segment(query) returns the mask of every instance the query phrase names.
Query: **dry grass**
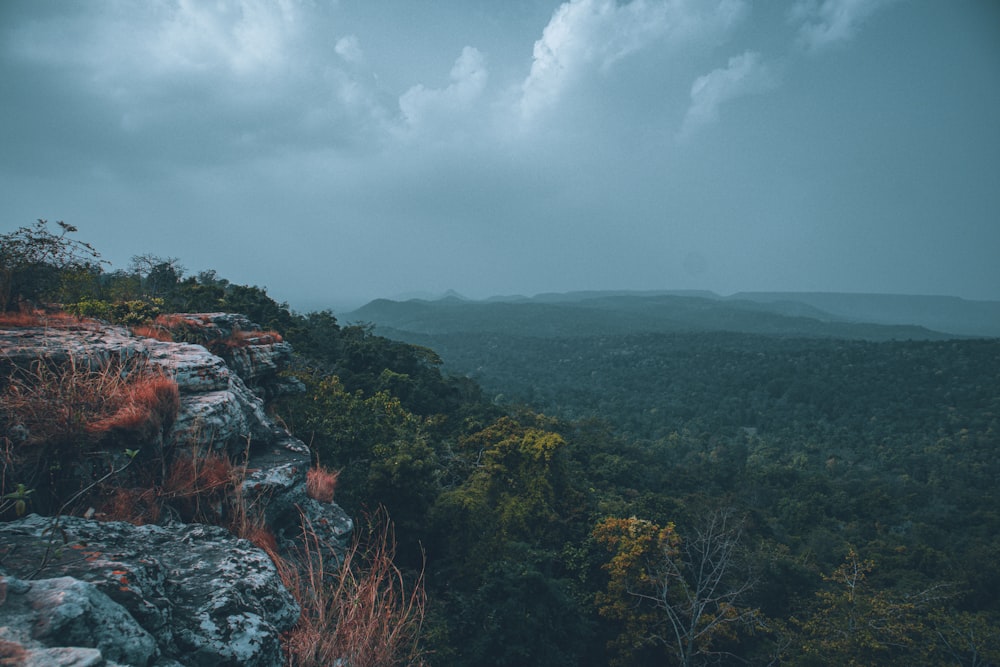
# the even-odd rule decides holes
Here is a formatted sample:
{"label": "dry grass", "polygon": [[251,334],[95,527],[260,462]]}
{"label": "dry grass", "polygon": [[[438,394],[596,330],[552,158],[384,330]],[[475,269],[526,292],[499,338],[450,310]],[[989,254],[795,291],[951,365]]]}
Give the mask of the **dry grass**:
{"label": "dry grass", "polygon": [[179,407],[179,394],[176,382],[140,361],[117,359],[93,368],[83,361],[72,358],[61,365],[44,359],[36,361],[29,369],[14,369],[8,377],[0,379],[0,440],[3,444],[0,477],[0,493],[8,493],[18,482],[39,492],[35,499],[43,497],[58,499],[65,490],[60,488],[60,477],[52,471],[64,470],[94,453],[128,447],[136,448],[161,434],[173,420]]}
{"label": "dry grass", "polygon": [[189,317],[182,314],[172,313],[159,315],[154,319],[154,324],[158,325],[170,330],[179,329],[189,329],[194,328],[201,329],[205,329],[209,327],[209,323],[200,318],[194,317]]}
{"label": "dry grass", "polygon": [[280,334],[274,331],[235,330],[229,336],[212,340],[205,343],[206,347],[214,353],[222,355],[228,350],[243,348],[253,346],[279,343],[283,340]]}
{"label": "dry grass", "polygon": [[127,522],[137,525],[156,524],[162,515],[163,506],[156,487],[134,488],[114,487],[110,491],[105,501],[95,516],[98,520]]}
{"label": "dry grass", "polygon": [[242,508],[242,499],[236,493],[246,474],[245,467],[235,465],[225,452],[216,450],[200,451],[195,449],[190,452],[180,453],[174,457],[157,492],[158,501],[163,505],[167,505],[185,521],[226,525],[227,520],[231,521],[235,511]]}
{"label": "dry grass", "polygon": [[163,342],[173,342],[173,337],[169,329],[158,325],[152,324],[150,325],[138,325],[130,328],[131,332],[138,337],[154,339]]}
{"label": "dry grass", "polygon": [[177,383],[171,378],[159,373],[150,373],[141,376],[132,381],[123,381],[120,387],[114,388],[121,393],[121,404],[115,412],[104,417],[92,420],[85,425],[85,429],[91,434],[100,434],[118,430],[130,431],[136,433],[146,433],[150,436],[163,430],[168,420],[172,421],[179,408],[179,391]]}
{"label": "dry grass", "polygon": [[20,644],[4,640],[0,640],[0,666],[8,667],[18,667],[27,663],[27,652]]}
{"label": "dry grass", "polygon": [[318,464],[307,472],[307,495],[311,498],[318,501],[332,504],[339,475],[339,471],[331,470]]}
{"label": "dry grass", "polygon": [[116,359],[94,368],[84,361],[71,358],[67,363],[55,364],[43,359],[37,361],[28,369],[13,369],[0,396],[0,411],[4,414],[8,427],[16,426],[28,433],[23,440],[25,448],[71,442],[92,442],[115,430],[133,431],[141,438],[148,431],[158,432],[173,420],[179,407],[179,392],[176,382],[157,369],[146,365],[142,361]]}
{"label": "dry grass", "polygon": [[407,588],[406,578],[393,562],[395,543],[392,525],[383,509],[370,520],[366,534],[353,542],[340,565],[325,562],[323,554],[329,551],[303,517],[304,547],[294,562],[281,559],[276,561],[284,583],[302,607],[302,614],[296,627],[284,637],[284,643],[288,664],[294,667],[313,667],[342,664],[358,667],[384,667],[390,665],[424,665],[418,641],[424,618],[425,599],[422,574]]}
{"label": "dry grass", "polygon": [[80,318],[65,312],[60,311],[50,312],[42,310],[22,310],[16,311],[0,312],[0,328],[9,329],[41,327],[58,328],[64,328],[77,327],[83,325],[97,325],[96,321],[84,318]]}
{"label": "dry grass", "polygon": [[139,525],[158,522],[165,513],[186,522],[207,523],[226,527],[238,536],[267,543],[264,538],[254,534],[267,530],[260,518],[251,514],[252,508],[246,506],[240,490],[246,475],[246,467],[233,462],[224,451],[193,448],[189,451],[177,452],[163,472],[148,474],[142,486],[127,488],[115,485],[115,480],[104,488],[104,499],[94,517],[107,521],[124,521]]}

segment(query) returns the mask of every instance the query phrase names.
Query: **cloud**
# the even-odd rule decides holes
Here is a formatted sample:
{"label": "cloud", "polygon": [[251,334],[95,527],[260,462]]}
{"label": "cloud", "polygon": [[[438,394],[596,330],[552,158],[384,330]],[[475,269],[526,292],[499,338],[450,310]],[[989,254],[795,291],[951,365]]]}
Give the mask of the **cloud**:
{"label": "cloud", "polygon": [[466,45],[450,71],[450,83],[446,88],[436,89],[427,88],[421,84],[413,86],[399,98],[399,106],[405,120],[411,127],[427,126],[437,121],[453,118],[459,112],[467,111],[482,95],[488,80],[488,72],[483,54],[475,48]]}
{"label": "cloud", "polygon": [[599,73],[608,73],[617,62],[658,42],[676,49],[698,42],[712,43],[720,41],[743,17],[747,6],[743,0],[718,0],[714,2],[699,0],[633,0],[623,5],[613,0],[570,0],[558,8],[534,45],[532,67],[521,87],[520,109],[522,117],[530,118],[556,105],[560,99],[579,79]]}
{"label": "cloud", "polygon": [[[102,159],[114,170],[125,172],[147,166],[222,164],[295,150],[358,149],[384,133],[391,114],[369,71],[365,69],[359,41],[352,34],[333,42],[335,17],[331,5],[290,0],[231,0],[209,3],[192,0],[169,0],[153,3],[112,2],[81,9],[66,4],[64,12],[33,15],[8,34],[7,57],[15,65],[8,84],[42,106],[54,99],[80,112],[60,119],[61,132],[76,139],[59,147],[66,163]],[[47,111],[43,108],[36,119],[24,119],[26,132],[46,137]]]}
{"label": "cloud", "polygon": [[348,35],[338,40],[335,46],[335,52],[339,55],[346,61],[352,63],[361,63],[365,58],[358,39],[355,35]]}
{"label": "cloud", "polygon": [[797,0],[790,13],[790,21],[799,24],[798,40],[806,51],[817,52],[852,40],[860,29],[862,24],[877,12],[897,0]]}
{"label": "cloud", "polygon": [[720,106],[739,97],[763,93],[778,86],[778,78],[771,68],[761,61],[760,53],[748,51],[740,55],[730,58],[726,67],[717,69],[696,79],[692,85],[690,93],[691,103],[679,134],[679,138],[686,138],[703,126],[715,122],[718,118]]}
{"label": "cloud", "polygon": [[291,3],[271,3],[254,0],[226,3],[205,3],[192,0],[179,0],[173,13],[164,20],[149,50],[158,58],[161,67],[186,71],[218,68],[222,67],[239,74],[251,74],[265,68],[281,67],[287,44],[294,35],[296,24],[296,6]]}

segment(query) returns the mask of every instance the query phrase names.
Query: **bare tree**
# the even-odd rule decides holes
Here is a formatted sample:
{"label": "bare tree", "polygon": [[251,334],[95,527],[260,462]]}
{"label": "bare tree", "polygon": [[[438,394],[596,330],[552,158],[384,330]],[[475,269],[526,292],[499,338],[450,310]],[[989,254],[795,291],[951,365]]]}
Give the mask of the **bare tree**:
{"label": "bare tree", "polygon": [[662,547],[662,557],[649,573],[652,592],[638,594],[653,601],[663,613],[664,623],[654,638],[666,646],[684,667],[694,664],[695,659],[726,653],[715,648],[719,640],[735,640],[738,630],[758,625],[759,611],[743,606],[745,598],[757,582],[750,569],[742,542],[743,525],[730,508],[713,512],[685,538],[675,545]]}

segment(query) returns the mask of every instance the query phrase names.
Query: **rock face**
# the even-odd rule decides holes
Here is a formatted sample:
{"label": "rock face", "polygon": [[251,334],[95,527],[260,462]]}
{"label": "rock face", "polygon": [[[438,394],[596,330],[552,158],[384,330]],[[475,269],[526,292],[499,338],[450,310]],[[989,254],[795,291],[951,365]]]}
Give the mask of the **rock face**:
{"label": "rock face", "polygon": [[[24,647],[27,664],[246,665],[281,665],[279,634],[294,625],[299,613],[265,553],[221,528],[194,524],[137,527],[121,523],[100,523],[71,517],[49,518],[35,516],[0,525],[0,660],[5,643]],[[178,383],[181,404],[175,421],[146,448],[154,448],[162,460],[191,451],[225,452],[233,461],[246,464],[247,474],[241,488],[244,502],[262,510],[265,524],[277,541],[279,550],[295,551],[305,517],[337,558],[353,528],[352,520],[336,504],[319,502],[306,496],[305,474],[311,465],[310,449],[267,416],[263,399],[295,388],[277,377],[291,356],[291,347],[237,315],[215,313],[172,316],[181,329],[201,342],[167,342],[135,336],[122,327],[93,324],[58,329],[28,328],[0,332],[0,374],[14,367],[29,368],[40,359],[58,363],[70,360],[96,368],[117,360],[141,360],[164,371]]]}
{"label": "rock face", "polygon": [[[1,610],[0,639],[20,643],[31,651],[45,646],[97,650],[105,660],[144,667],[166,657],[186,665],[282,665],[279,635],[294,626],[300,609],[281,582],[275,567],[265,553],[219,527],[200,525],[138,526],[117,522],[103,523],[72,517],[49,518],[32,515],[24,519],[0,525],[5,575],[0,580],[7,594]],[[35,573],[44,579],[24,580]]]}

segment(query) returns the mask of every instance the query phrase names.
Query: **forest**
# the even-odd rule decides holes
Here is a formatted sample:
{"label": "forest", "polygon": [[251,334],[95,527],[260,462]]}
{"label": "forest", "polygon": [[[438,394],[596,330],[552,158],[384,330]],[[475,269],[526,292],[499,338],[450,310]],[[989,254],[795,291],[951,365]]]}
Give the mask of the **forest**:
{"label": "forest", "polygon": [[[295,375],[307,391],[277,399],[270,407],[325,465],[340,471],[335,500],[354,516],[384,508],[395,523],[397,567],[426,588],[427,612],[420,634],[422,660],[429,665],[1000,665],[1000,508],[995,487],[1000,475],[1000,338],[893,337],[913,329],[884,329],[877,335],[727,330],[724,320],[708,329],[637,330],[603,319],[594,334],[578,319],[564,329],[543,327],[533,333],[530,316],[515,331],[466,327],[457,319],[451,332],[392,331],[395,339],[376,334],[378,322],[344,324],[330,310],[297,314],[256,286],[236,285],[208,270],[188,277],[177,259],[142,254],[128,268],[112,271],[68,224],[55,233],[42,222],[3,236],[0,252],[0,293],[4,312],[56,303],[67,312],[135,326],[168,312],[237,311],[284,337],[296,350]],[[489,316],[504,321],[504,305]]]}

